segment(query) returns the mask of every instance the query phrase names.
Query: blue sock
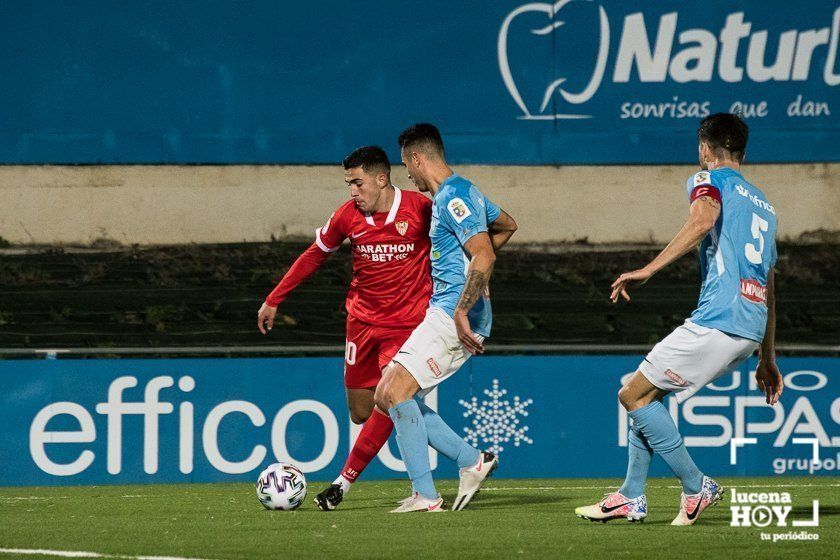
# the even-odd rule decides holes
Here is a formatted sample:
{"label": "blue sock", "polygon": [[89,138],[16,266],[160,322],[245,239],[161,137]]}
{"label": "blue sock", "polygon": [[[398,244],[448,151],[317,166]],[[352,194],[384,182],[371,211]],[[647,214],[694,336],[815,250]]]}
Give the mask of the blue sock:
{"label": "blue sock", "polygon": [[681,480],[684,494],[698,494],[702,488],[703,475],[690,456],[676,427],[666,408],[661,401],[656,400],[637,410],[628,413],[645,437],[650,447],[663,458],[677,477]]}
{"label": "blue sock", "polygon": [[422,414],[427,429],[429,445],[443,455],[456,463],[459,468],[466,468],[477,464],[480,456],[480,451],[469,444],[448,426],[441,417],[417,397],[418,406]]}
{"label": "blue sock", "polygon": [[405,464],[414,489],[422,496],[428,499],[437,499],[437,494],[432,477],[428,453],[428,436],[424,420],[417,403],[413,398],[391,407],[388,412],[395,426],[403,460]]}
{"label": "blue sock", "polygon": [[631,499],[636,498],[644,494],[650,464],[652,459],[653,451],[648,444],[646,439],[637,426],[634,424],[630,426],[628,433],[628,467],[625,480],[619,491],[624,496]]}
{"label": "blue sock", "polygon": [[[405,457],[405,453],[403,450],[400,438],[397,436],[395,439],[400,455],[400,459]],[[417,491],[412,481],[411,484],[412,492],[416,492]]]}

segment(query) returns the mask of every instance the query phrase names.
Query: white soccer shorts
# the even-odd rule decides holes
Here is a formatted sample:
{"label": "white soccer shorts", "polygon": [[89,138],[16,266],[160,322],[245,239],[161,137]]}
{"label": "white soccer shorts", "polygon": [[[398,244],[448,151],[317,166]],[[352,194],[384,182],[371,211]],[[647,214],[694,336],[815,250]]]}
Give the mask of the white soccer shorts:
{"label": "white soccer shorts", "polygon": [[686,319],[684,324],[678,327],[654,347],[639,366],[639,371],[655,386],[663,390],[675,392],[676,400],[681,403],[705,386],[733,369],[756,351],[760,344],[752,340],[727,334],[717,330],[697,325]]}
{"label": "white soccer shorts", "polygon": [[[427,311],[424,319],[415,329],[392,360],[402,365],[414,378],[421,388],[420,396],[427,393],[458,370],[471,356],[459,340],[456,331],[454,320],[445,311],[431,306]],[[475,334],[482,343],[485,337]]]}

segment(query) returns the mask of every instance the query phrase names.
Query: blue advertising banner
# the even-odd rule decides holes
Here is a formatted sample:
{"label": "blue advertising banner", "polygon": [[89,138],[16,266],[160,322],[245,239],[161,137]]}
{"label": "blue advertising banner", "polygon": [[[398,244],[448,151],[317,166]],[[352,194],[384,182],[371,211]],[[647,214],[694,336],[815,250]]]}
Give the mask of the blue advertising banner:
{"label": "blue advertising banner", "polygon": [[[357,429],[349,421],[341,379],[342,363],[338,358],[274,358],[264,359],[49,360],[0,362],[0,485],[40,485],[252,480],[265,465],[280,460],[295,463],[312,480],[332,480],[340,471]],[[636,369],[641,356],[526,356],[475,358],[427,399],[456,430],[477,447],[495,450],[501,457],[500,477],[621,477],[625,472],[627,420],[615,397],[623,375]],[[780,361],[787,385],[781,402],[775,407],[766,406],[751,377],[754,359],[678,406],[672,399],[668,405],[700,467],[713,475],[837,474],[840,443],[840,358],[787,358]],[[365,480],[405,476],[393,439],[364,473]],[[432,454],[437,477],[456,477],[458,471],[448,459]],[[659,459],[654,461],[654,476],[669,474]]]}
{"label": "blue advertising banner", "polygon": [[686,2],[670,0],[590,0],[462,2],[431,0],[424,2],[306,2],[190,0],[164,4],[50,0],[6,3],[0,30],[3,121],[0,131],[0,163],[338,163],[353,147],[380,143],[396,158],[396,135],[407,125],[424,119],[439,124],[452,162],[498,164],[598,164],[695,163],[697,120],[715,111],[741,112],[753,129],[747,158],[753,162],[840,161],[840,63],[840,7],[835,0],[811,0],[806,4],[776,0]]}

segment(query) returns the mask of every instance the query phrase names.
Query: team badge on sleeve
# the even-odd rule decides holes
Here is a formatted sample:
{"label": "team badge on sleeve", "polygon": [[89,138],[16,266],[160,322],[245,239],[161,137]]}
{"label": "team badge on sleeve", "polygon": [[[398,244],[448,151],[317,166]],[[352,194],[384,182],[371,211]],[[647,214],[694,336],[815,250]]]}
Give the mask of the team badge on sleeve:
{"label": "team badge on sleeve", "polygon": [[471,212],[462,199],[458,198],[453,198],[447,205],[448,210],[458,224],[471,215]]}
{"label": "team badge on sleeve", "polygon": [[408,221],[397,221],[399,222],[395,222],[395,226],[398,233],[403,237],[406,233],[409,225]]}
{"label": "team badge on sleeve", "polygon": [[705,171],[701,171],[694,175],[694,187],[698,187],[698,186],[711,184],[710,176],[709,172]]}

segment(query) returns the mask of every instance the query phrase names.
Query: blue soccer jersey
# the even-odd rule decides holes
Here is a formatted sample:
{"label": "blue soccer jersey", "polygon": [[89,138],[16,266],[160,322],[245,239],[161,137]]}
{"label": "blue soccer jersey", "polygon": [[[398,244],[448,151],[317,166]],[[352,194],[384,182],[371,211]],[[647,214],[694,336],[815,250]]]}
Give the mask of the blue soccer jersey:
{"label": "blue soccer jersey", "polygon": [[691,201],[707,194],[721,200],[721,214],[714,227],[700,245],[700,263],[702,283],[698,307],[691,316],[691,321],[699,325],[760,342],[764,339],[767,317],[767,281],[769,272],[775,264],[777,257],[775,239],[777,228],[776,212],[761,190],[744,179],[740,173],[727,167],[715,170],[699,172],[687,181],[686,187]]}
{"label": "blue soccer jersey", "polygon": [[[474,235],[488,231],[488,225],[498,218],[501,209],[488,199],[469,181],[454,173],[444,181],[434,198],[430,231],[433,292],[430,305],[441,309],[453,317],[465,283],[470,258],[463,245]],[[467,315],[473,332],[488,338],[491,329],[492,313],[489,297],[481,297]]]}

